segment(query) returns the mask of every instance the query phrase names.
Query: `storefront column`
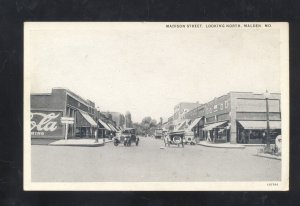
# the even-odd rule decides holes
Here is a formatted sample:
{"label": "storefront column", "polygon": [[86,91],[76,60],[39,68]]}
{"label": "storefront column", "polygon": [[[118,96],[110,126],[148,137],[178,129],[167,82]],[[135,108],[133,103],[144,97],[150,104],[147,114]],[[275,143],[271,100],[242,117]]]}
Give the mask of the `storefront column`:
{"label": "storefront column", "polygon": [[231,93],[230,96],[230,115],[231,113],[230,118],[231,127],[230,132],[230,143],[235,144],[237,143],[237,131],[236,116],[236,112],[237,106],[236,99],[233,93]]}

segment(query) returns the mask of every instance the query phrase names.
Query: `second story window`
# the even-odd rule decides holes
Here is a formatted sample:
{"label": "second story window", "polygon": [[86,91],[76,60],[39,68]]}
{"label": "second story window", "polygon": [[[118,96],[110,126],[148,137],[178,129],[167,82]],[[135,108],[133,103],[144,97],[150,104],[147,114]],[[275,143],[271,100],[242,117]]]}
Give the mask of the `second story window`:
{"label": "second story window", "polygon": [[225,101],[225,108],[228,108],[228,101]]}

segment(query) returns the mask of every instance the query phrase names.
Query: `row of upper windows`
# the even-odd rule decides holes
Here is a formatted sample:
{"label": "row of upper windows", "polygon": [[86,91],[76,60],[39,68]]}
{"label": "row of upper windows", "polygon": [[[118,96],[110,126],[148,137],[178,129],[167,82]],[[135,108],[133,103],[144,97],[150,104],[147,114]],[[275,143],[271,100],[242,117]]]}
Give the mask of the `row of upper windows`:
{"label": "row of upper windows", "polygon": [[206,109],[205,110],[203,109],[200,110],[196,109],[189,112],[185,114],[186,118],[193,117],[201,116],[205,114],[205,113],[208,114],[215,112],[225,110],[223,109],[228,109],[229,105],[228,99],[227,101],[226,99],[223,103],[217,104],[214,105],[210,107],[206,106]]}
{"label": "row of upper windows", "polygon": [[217,112],[219,110],[227,109],[229,106],[228,100],[225,100],[225,102],[220,104],[219,104],[219,108],[218,105],[218,104],[217,104],[212,107],[206,109],[206,114],[211,114],[209,113]]}

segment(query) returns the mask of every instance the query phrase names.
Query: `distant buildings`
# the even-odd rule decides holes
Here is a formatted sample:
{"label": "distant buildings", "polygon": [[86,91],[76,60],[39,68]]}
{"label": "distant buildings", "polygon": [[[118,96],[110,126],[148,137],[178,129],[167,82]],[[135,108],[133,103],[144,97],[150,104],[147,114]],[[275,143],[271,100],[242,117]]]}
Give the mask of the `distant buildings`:
{"label": "distant buildings", "polygon": [[102,114],[103,114],[107,117],[111,117],[111,119],[115,122],[117,127],[119,127],[124,128],[125,126],[125,116],[122,114],[118,112],[112,112],[106,111],[108,112],[102,112]]}
{"label": "distant buildings", "polygon": [[199,102],[194,103],[186,102],[181,102],[175,106],[174,109],[173,122],[175,125],[179,123],[183,120],[185,119],[185,114],[191,110],[199,106],[200,106]]}

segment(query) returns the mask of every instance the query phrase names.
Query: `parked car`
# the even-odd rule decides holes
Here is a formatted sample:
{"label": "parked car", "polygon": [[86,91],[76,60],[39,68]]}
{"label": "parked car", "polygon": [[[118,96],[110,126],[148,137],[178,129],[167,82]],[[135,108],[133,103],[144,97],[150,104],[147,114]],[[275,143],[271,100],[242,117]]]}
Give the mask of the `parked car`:
{"label": "parked car", "polygon": [[185,142],[184,137],[184,131],[181,131],[177,132],[171,132],[167,134],[164,138],[164,140],[165,146],[171,147],[169,146],[171,145],[177,145],[178,147],[180,146],[184,147]]}
{"label": "parked car", "polygon": [[155,136],[154,134],[155,138],[156,139],[161,139],[163,135],[163,130],[161,129],[155,129]]}
{"label": "parked car", "polygon": [[124,146],[131,146],[132,142],[133,144],[134,142],[137,147],[139,143],[139,139],[136,135],[136,132],[134,128],[125,128],[121,133],[118,138],[118,136],[117,135],[114,139],[114,145],[117,146],[120,144],[124,144]]}
{"label": "parked car", "polygon": [[183,130],[181,131],[176,131],[170,132],[165,136],[164,140],[165,146],[176,145],[179,147],[181,145],[183,148],[184,146],[184,144],[196,145],[196,141],[194,135],[195,134],[191,131],[187,131]]}
{"label": "parked car", "polygon": [[185,131],[184,133],[184,137],[186,141],[184,142],[187,144],[194,145],[196,144],[196,140],[194,134],[194,132],[190,131]]}

